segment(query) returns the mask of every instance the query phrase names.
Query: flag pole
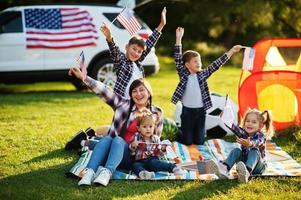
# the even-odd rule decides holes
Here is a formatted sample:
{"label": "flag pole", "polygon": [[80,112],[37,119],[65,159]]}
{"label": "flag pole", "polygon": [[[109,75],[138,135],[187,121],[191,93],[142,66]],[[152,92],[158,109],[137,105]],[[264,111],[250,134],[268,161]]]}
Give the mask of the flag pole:
{"label": "flag pole", "polygon": [[115,22],[119,14],[120,14],[128,7],[124,7],[122,11],[116,16],[110,24],[111,25]]}

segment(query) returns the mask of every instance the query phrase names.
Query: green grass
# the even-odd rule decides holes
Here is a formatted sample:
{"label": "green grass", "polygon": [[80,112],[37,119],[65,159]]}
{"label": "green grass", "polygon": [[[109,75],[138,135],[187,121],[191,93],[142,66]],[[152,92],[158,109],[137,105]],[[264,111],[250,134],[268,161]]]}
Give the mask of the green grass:
{"label": "green grass", "polygon": [[[0,199],[154,199],[277,199],[301,199],[301,178],[287,178],[283,177],[267,178],[259,178],[250,180],[248,184],[239,184],[234,180],[214,181],[210,182],[202,181],[133,181],[127,180],[111,181],[108,187],[92,187],[78,188],[77,180],[65,178],[64,173],[69,170],[78,158],[75,153],[63,151],[65,143],[79,130],[90,126],[95,129],[100,125],[111,123],[112,110],[89,91],[77,92],[70,83],[40,83],[38,84],[14,85],[0,85]],[[161,106],[164,110],[167,117],[172,117],[175,106],[170,103],[170,98],[177,84],[178,78],[171,58],[160,57],[161,69],[160,73],[154,76],[148,77],[154,91],[154,103]],[[237,88],[240,72],[239,68],[226,67],[215,73],[209,80],[210,90],[223,94],[229,94],[232,99],[237,102]],[[276,138],[275,141],[295,159],[301,163],[301,145],[293,136],[294,128],[286,133],[287,137]]]}

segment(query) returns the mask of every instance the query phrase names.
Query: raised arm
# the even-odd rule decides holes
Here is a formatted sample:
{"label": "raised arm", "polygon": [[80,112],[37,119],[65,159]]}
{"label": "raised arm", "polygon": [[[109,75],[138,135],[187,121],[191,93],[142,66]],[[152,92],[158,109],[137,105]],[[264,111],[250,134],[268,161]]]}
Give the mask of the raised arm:
{"label": "raised arm", "polygon": [[213,75],[211,74],[217,70],[230,59],[233,54],[237,52],[242,48],[241,45],[235,45],[228,51],[223,55],[217,59],[212,63],[205,69],[201,72],[203,74],[202,78],[206,79],[210,76]]}
{"label": "raised arm", "polygon": [[88,76],[87,76],[85,80],[84,81],[82,73],[79,68],[75,67],[71,67],[68,73],[69,76],[74,76],[85,83],[86,86],[95,93],[100,98],[106,103],[112,107],[115,110],[116,107],[120,106],[120,104],[128,102],[127,101],[127,100],[114,93],[114,91],[110,88],[106,86],[106,85],[99,81],[97,81]]}
{"label": "raised arm", "polygon": [[180,27],[179,26],[176,30],[176,41],[174,53],[175,64],[178,72],[180,74],[181,72],[184,68],[184,64],[182,58],[182,38],[184,34],[184,28]]}
{"label": "raised arm", "polygon": [[[100,28],[101,31],[105,37],[109,47],[111,57],[114,63],[114,67],[120,66],[119,63],[121,61],[121,57],[123,56],[119,48],[115,43],[113,38],[112,35],[110,28],[104,22],[103,24]],[[118,70],[117,68],[116,70]]]}
{"label": "raised arm", "polygon": [[166,23],[166,11],[167,13],[166,7],[164,7],[161,13],[161,18],[160,22],[158,26],[149,37],[146,41],[146,48],[143,52],[140,58],[139,57],[139,62],[142,62],[149,53],[151,50],[153,46],[155,46],[156,43],[161,35],[161,32]]}

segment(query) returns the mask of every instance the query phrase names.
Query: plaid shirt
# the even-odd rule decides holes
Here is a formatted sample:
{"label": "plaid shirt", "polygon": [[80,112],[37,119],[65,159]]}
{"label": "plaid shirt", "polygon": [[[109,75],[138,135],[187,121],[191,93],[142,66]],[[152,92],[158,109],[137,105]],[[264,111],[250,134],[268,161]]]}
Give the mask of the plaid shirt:
{"label": "plaid shirt", "polygon": [[[108,42],[107,40],[110,51],[111,57],[113,61],[114,65],[114,69],[116,72],[117,76],[117,80],[114,87],[114,91],[121,96],[125,96],[124,93],[133,73],[133,66],[134,68],[133,62],[128,59],[124,53],[120,51],[119,47],[115,44],[113,38],[111,42]],[[145,58],[151,50],[152,47],[154,46],[161,35],[161,32],[160,32],[155,29],[153,32],[146,41],[146,50],[144,50],[140,58],[136,61],[135,62],[138,67],[143,75],[144,77],[144,70],[142,66],[141,67],[141,63]]]}
{"label": "plaid shirt", "polygon": [[266,138],[265,134],[260,131],[256,132],[253,136],[249,136],[249,134],[242,128],[238,126],[233,124],[231,128],[231,129],[234,133],[238,133],[238,135],[247,135],[251,142],[252,142],[252,146],[248,148],[241,145],[241,147],[243,154],[244,159],[246,159],[249,152],[251,148],[256,148],[260,151],[261,155],[261,156],[264,160],[265,156],[266,142]]}
{"label": "plaid shirt", "polygon": [[[206,81],[206,79],[210,77],[210,75],[221,67],[229,58],[225,53],[224,55],[217,59],[206,68],[199,72],[197,72],[197,77],[199,84],[201,92],[203,104],[204,104],[204,109],[207,110],[211,107],[212,107],[212,102],[210,96],[208,85]],[[174,54],[176,67],[177,69],[180,81],[178,84],[176,89],[172,97],[171,102],[175,104],[180,100],[182,99],[188,81],[188,77],[190,74],[189,70],[185,67],[182,58],[182,46],[180,45],[175,45],[175,52]]]}
{"label": "plaid shirt", "polygon": [[[130,145],[129,146],[130,154],[134,156],[135,156],[135,160],[140,160],[149,158],[154,156],[159,157],[163,155],[165,153],[161,150],[160,139],[158,136],[154,135],[152,135],[151,140],[149,143],[158,143],[156,144],[148,144],[145,140],[141,133],[136,133]],[[136,140],[143,143],[139,143],[138,147],[135,149],[131,147],[132,142]]]}
{"label": "plaid shirt", "polygon": [[[135,118],[134,112],[138,109],[134,105],[132,110],[130,110],[130,100],[124,98],[117,94],[110,88],[101,82],[95,80],[90,77],[87,76],[87,77],[84,82],[92,91],[96,93],[96,95],[100,98],[114,110],[114,116],[109,130],[108,135],[111,135],[113,137],[117,136],[121,134],[122,127],[124,123],[127,123],[127,127]],[[163,120],[164,118],[162,109],[156,106],[152,105],[151,109],[153,112],[157,112],[161,113],[159,121],[155,129],[155,134],[160,137],[162,132],[163,126]],[[129,111],[131,113],[128,122],[127,120],[126,122]]]}

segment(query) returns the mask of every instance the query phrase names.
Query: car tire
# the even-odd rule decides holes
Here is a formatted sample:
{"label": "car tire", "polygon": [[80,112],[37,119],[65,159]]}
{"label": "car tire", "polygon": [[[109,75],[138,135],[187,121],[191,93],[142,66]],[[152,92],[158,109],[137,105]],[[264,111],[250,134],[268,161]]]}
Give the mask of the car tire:
{"label": "car tire", "polygon": [[117,79],[117,76],[115,71],[114,68],[112,60],[110,58],[106,58],[104,59],[98,60],[93,67],[91,74],[91,77],[95,79],[96,80],[103,82],[104,84],[109,86],[113,88]]}

